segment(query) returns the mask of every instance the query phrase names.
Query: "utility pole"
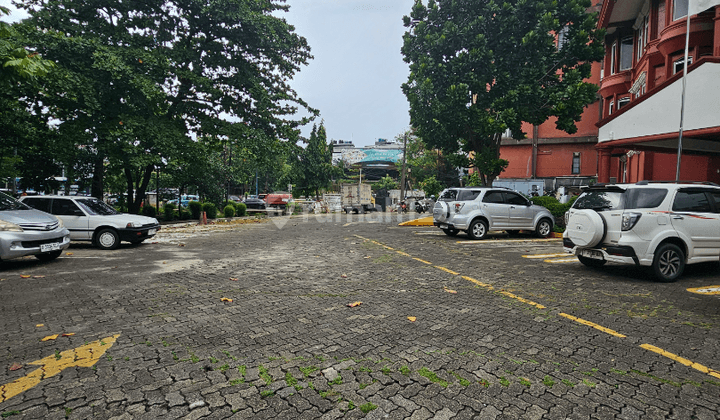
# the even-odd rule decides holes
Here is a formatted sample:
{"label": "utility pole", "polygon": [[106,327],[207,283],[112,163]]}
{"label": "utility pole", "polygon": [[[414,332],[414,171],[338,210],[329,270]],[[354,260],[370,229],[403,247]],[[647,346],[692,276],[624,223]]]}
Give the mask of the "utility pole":
{"label": "utility pole", "polygon": [[403,138],[403,159],[402,166],[401,181],[400,200],[404,202],[405,196],[406,171],[406,153],[407,135],[406,131]]}

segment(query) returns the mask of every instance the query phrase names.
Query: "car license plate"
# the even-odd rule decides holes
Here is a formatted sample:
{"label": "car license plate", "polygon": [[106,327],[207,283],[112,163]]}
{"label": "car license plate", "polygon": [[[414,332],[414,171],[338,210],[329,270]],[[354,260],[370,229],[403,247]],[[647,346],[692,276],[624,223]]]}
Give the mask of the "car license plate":
{"label": "car license plate", "polygon": [[148,236],[155,235],[157,232],[157,230],[155,229],[150,229],[148,232]]}
{"label": "car license plate", "polygon": [[602,260],[603,256],[601,252],[593,250],[583,249],[580,253],[581,256],[589,258]]}
{"label": "car license plate", "polygon": [[55,251],[60,249],[60,243],[55,242],[57,243],[41,244],[40,247],[41,252],[48,252]]}
{"label": "car license plate", "polygon": [[438,226],[442,229],[446,229],[449,227],[447,226],[448,225],[442,224]]}

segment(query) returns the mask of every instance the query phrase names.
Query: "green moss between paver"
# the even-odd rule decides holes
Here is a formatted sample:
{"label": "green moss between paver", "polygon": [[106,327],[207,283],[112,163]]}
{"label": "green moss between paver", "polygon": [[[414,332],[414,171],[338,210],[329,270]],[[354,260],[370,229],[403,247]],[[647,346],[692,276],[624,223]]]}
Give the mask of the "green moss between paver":
{"label": "green moss between paver", "polygon": [[377,408],[377,406],[370,402],[366,402],[368,403],[362,405],[359,407],[362,412],[366,414],[371,411]]}
{"label": "green moss between paver", "polygon": [[424,367],[417,372],[421,375],[425,377],[431,381],[431,382],[436,383],[446,388],[448,386],[448,382],[443,380],[436,375],[435,373]]}
{"label": "green moss between paver", "polygon": [[269,384],[272,383],[272,378],[268,372],[268,371],[263,365],[259,365],[258,369],[260,378],[264,380],[267,385],[271,385]]}

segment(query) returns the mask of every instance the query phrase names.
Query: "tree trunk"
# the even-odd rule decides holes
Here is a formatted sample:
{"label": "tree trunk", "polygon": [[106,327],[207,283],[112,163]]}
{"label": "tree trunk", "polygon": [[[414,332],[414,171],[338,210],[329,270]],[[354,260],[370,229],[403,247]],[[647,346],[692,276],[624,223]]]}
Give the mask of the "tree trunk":
{"label": "tree trunk", "polygon": [[128,212],[132,214],[138,214],[140,210],[140,206],[144,199],[146,191],[154,169],[154,165],[147,165],[138,175],[138,179],[134,179],[132,172],[129,167],[124,167],[128,188]]}
{"label": "tree trunk", "polygon": [[103,199],[104,179],[104,158],[98,153],[95,158],[93,164],[93,177],[91,187],[91,196],[92,196],[101,200]]}

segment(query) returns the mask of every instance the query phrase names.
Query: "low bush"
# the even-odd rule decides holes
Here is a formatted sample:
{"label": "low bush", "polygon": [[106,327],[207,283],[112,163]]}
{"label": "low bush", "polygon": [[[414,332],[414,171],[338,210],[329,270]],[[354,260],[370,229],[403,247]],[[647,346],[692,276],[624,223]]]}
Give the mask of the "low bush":
{"label": "low bush", "polygon": [[245,203],[240,202],[234,204],[236,212],[237,217],[242,217],[246,215],[247,211],[247,207]]}
{"label": "low bush", "polygon": [[175,211],[176,207],[175,204],[171,203],[166,203],[164,207],[163,206],[163,211],[164,217],[166,221],[171,221],[175,219]]}
{"label": "low bush", "polygon": [[202,211],[202,205],[200,202],[196,201],[190,201],[188,204],[189,209],[191,213],[192,218],[195,219],[199,219]]}
{"label": "low bush", "polygon": [[217,217],[217,207],[212,203],[204,203],[201,210],[205,212],[208,219],[216,219]]}
{"label": "low bush", "polygon": [[190,220],[192,217],[192,215],[190,211],[184,208],[180,210],[180,215],[179,215],[181,220]]}
{"label": "low bush", "polygon": [[538,196],[529,198],[533,203],[547,208],[555,218],[555,225],[563,230],[565,227],[565,221],[564,216],[574,202],[577,197],[573,197],[568,203],[562,204],[554,196]]}
{"label": "low bush", "polygon": [[225,206],[223,210],[224,213],[224,217],[229,218],[234,217],[235,215],[235,209],[234,205],[230,204],[229,204]]}
{"label": "low bush", "polygon": [[155,217],[157,214],[157,210],[154,206],[150,205],[144,205],[142,209],[142,213],[144,216],[151,217]]}

